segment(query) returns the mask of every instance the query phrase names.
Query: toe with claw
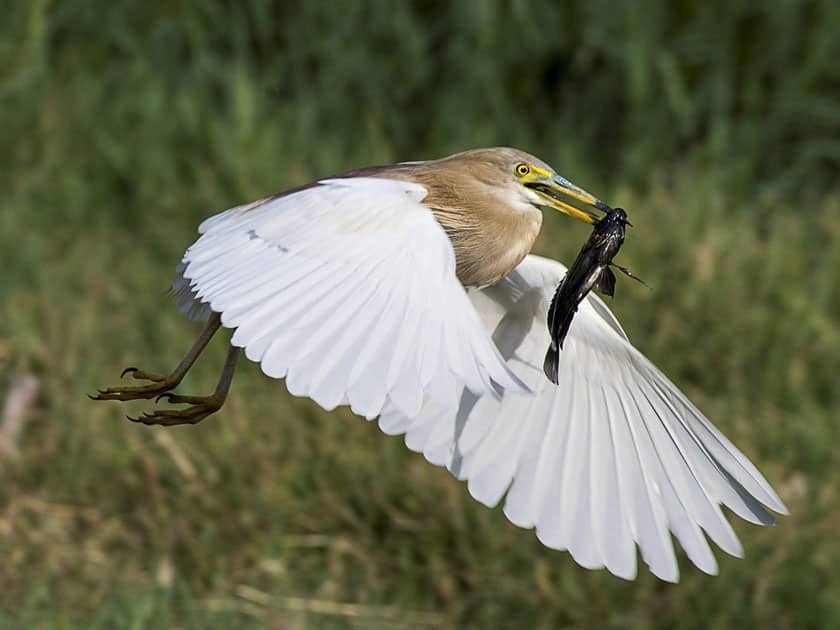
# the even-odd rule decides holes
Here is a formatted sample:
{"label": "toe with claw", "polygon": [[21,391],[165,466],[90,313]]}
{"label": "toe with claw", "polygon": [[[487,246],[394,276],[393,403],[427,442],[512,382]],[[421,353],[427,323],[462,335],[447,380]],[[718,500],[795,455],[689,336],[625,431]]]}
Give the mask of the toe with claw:
{"label": "toe with claw", "polygon": [[126,374],[131,374],[133,379],[142,380],[146,380],[156,382],[162,382],[167,380],[168,376],[143,371],[135,367],[127,367],[121,372],[120,378],[124,378]]}
{"label": "toe with claw", "polygon": [[88,395],[92,400],[113,400],[124,401],[154,398],[163,394],[176,387],[181,380],[174,375],[162,375],[146,372],[134,367],[129,367],[122,371],[121,378],[129,374],[136,380],[150,381],[148,385],[138,386],[125,386],[111,387],[98,390],[98,395]]}
{"label": "toe with claw", "polygon": [[182,424],[196,424],[222,407],[224,399],[214,395],[208,396],[185,396],[164,392],[157,397],[156,402],[164,399],[171,404],[185,404],[190,405],[183,409],[162,409],[151,412],[146,412],[137,418],[127,417],[130,421],[151,425],[159,425],[170,426]]}

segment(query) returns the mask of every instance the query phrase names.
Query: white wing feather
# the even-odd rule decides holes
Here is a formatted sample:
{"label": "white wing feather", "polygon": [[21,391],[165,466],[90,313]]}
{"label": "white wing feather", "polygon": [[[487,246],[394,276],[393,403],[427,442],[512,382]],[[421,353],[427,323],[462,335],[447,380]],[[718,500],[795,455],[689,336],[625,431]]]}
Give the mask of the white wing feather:
{"label": "white wing feather", "polygon": [[173,287],[179,308],[194,319],[207,316],[210,310],[220,312],[223,326],[236,329],[230,343],[244,348],[247,358],[259,363],[267,376],[285,378],[289,392],[310,397],[326,409],[348,403],[354,412],[369,418],[377,417],[386,403],[408,416],[416,416],[424,403],[453,408],[462,389],[496,398],[503,391],[528,392],[520,380],[512,373],[487,334],[472,303],[455,275],[455,259],[450,241],[429,210],[420,203],[427,191],[420,185],[377,178],[328,179],[300,191],[234,208],[205,221],[198,229],[202,236],[186,251]]}
{"label": "white wing feather", "polygon": [[384,433],[405,433],[407,445],[467,482],[471,495],[491,507],[507,493],[504,512],[515,525],[536,529],[537,537],[550,548],[567,549],[578,563],[589,568],[604,567],[617,576],[632,579],[636,574],[636,544],[652,572],[664,580],[677,581],[679,572],[669,532],[673,533],[693,563],[706,573],[717,573],[717,565],[703,532],[729,554],[742,555],[741,545],[719,507],[722,503],[749,522],[767,524],[774,520],[764,507],[786,514],[786,507],[755,467],[696,409],[674,385],[631,345],[619,324],[604,303],[592,294],[581,304],[560,356],[559,385],[555,386],[542,373],[543,358],[549,342],[545,316],[553,293],[566,271],[560,263],[529,255],[518,268],[497,284],[470,296],[509,366],[535,393],[531,396],[488,396],[462,390],[457,412],[429,403],[413,418],[390,407],[379,420]]}

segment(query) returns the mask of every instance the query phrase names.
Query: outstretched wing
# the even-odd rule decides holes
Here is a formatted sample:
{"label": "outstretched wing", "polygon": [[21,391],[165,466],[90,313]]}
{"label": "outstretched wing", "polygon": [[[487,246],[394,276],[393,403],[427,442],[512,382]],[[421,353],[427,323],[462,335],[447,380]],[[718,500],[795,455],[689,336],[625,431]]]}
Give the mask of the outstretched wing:
{"label": "outstretched wing", "polygon": [[429,209],[421,204],[427,190],[420,185],[381,178],[328,179],[293,193],[235,208],[208,219],[199,228],[201,236],[185,253],[174,288],[181,310],[196,317],[207,313],[207,307],[221,314],[222,325],[235,329],[231,343],[238,346],[270,376],[285,379],[290,393],[310,397],[326,409],[348,403],[354,412],[371,419],[379,414],[386,402],[408,416],[416,415],[424,403],[455,407],[461,389],[496,398],[505,390],[528,392],[501,357],[455,273],[455,260],[451,243]]}
{"label": "outstretched wing", "polygon": [[567,271],[560,263],[531,255],[499,283],[471,296],[509,367],[534,391],[534,396],[484,396],[463,390],[457,411],[429,404],[414,418],[389,408],[380,419],[380,427],[388,434],[405,433],[408,446],[467,482],[471,496],[491,507],[506,494],[504,513],[517,526],[536,529],[537,537],[550,548],[567,549],[578,563],[589,568],[604,568],[627,580],[636,576],[636,544],[652,572],[664,580],[677,581],[678,569],[669,533],[673,533],[694,564],[706,573],[717,573],[717,564],[702,531],[727,553],[740,556],[742,547],[720,508],[721,503],[749,522],[767,524],[774,520],[762,505],[786,514],[785,506],[756,468],[713,426],[661,372],[630,344],[619,324],[601,300],[591,294],[581,304],[560,356],[557,386],[544,376],[541,362],[550,341],[545,318],[554,289]]}

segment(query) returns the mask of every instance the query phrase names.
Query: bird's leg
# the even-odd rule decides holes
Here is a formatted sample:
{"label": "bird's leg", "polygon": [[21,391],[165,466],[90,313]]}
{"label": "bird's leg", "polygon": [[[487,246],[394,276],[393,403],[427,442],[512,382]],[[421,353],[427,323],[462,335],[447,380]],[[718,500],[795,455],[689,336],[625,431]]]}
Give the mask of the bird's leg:
{"label": "bird's leg", "polygon": [[214,393],[209,396],[187,396],[166,392],[159,395],[157,400],[164,399],[168,402],[176,404],[186,404],[190,406],[181,410],[167,409],[157,410],[151,413],[145,413],[136,419],[129,416],[129,420],[149,425],[160,425],[169,426],[181,424],[196,424],[211,414],[219,410],[225,402],[232,381],[240,348],[232,346],[229,349],[225,364]]}
{"label": "bird's leg", "polygon": [[120,377],[130,373],[133,379],[152,381],[148,385],[138,386],[127,386],[113,387],[99,390],[98,395],[90,396],[93,400],[116,400],[123,401],[154,398],[173,389],[178,385],[204,349],[221,324],[219,313],[212,313],[206,325],[193,345],[173,372],[168,375],[160,375],[143,371],[133,367],[125,368]]}

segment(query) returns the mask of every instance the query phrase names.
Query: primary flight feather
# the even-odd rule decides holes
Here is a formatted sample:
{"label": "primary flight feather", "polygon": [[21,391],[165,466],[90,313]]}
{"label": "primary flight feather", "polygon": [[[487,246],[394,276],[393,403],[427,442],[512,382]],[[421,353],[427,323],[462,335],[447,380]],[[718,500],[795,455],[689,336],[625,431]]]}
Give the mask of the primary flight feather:
{"label": "primary flight feather", "polygon": [[[471,495],[490,507],[505,499],[504,513],[515,525],[534,529],[547,547],[568,550],[579,564],[630,579],[636,575],[636,546],[652,572],[666,581],[679,579],[671,533],[695,565],[709,574],[718,571],[707,537],[726,552],[741,556],[741,546],[719,506],[724,505],[749,522],[767,524],[787,509],[759,471],[631,343],[605,304],[591,294],[582,301],[557,362],[557,385],[543,374],[543,355],[550,342],[546,317],[553,292],[567,271],[560,263],[529,254],[541,227],[543,208],[555,209],[592,224],[609,206],[559,176],[541,160],[512,148],[471,150],[438,160],[353,170],[232,209],[205,220],[198,239],[183,255],[173,287],[180,312],[208,323],[181,363],[170,375],[127,369],[148,384],[101,389],[96,399],[117,400],[163,397],[185,409],[160,408],[135,420],[166,425],[198,422],[221,407],[229,389],[240,349],[270,377],[284,378],[291,394],[310,397],[327,410],[346,404],[389,434],[404,434],[407,446],[466,481]],[[171,393],[219,327],[232,328],[231,348],[216,390],[211,396],[183,396]]]}

